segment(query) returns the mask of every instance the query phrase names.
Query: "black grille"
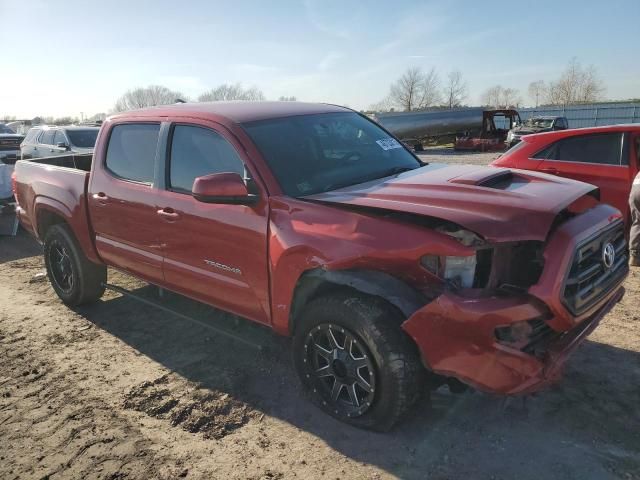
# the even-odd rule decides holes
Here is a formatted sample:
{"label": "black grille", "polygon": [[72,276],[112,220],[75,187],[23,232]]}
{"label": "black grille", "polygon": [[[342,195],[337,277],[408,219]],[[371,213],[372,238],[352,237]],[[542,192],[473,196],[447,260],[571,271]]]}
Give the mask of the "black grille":
{"label": "black grille", "polygon": [[8,151],[19,150],[22,139],[20,138],[0,138],[0,151]]}
{"label": "black grille", "polygon": [[522,349],[523,352],[541,357],[546,351],[547,346],[554,340],[562,335],[562,333],[557,332],[547,325],[545,321],[541,319],[529,320],[532,330],[528,338],[528,342]]}
{"label": "black grille", "polygon": [[[602,231],[579,245],[576,250],[565,285],[563,297],[565,305],[575,316],[583,312],[612,290],[625,275],[628,271],[628,252],[625,237],[624,225],[621,221]],[[609,243],[613,245],[615,252],[615,259],[611,267],[606,267],[603,258],[603,248]]]}

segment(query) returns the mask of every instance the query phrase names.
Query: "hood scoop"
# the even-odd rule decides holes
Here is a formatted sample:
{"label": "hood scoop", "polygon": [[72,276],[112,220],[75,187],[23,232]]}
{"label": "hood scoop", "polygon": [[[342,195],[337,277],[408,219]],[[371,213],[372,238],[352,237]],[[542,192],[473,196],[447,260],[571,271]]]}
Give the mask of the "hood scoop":
{"label": "hood scoop", "polygon": [[483,170],[478,171],[451,179],[450,183],[466,185],[470,185],[496,189],[501,190],[509,190],[516,185],[527,183],[526,178],[519,176],[509,169],[495,169],[495,171],[489,174]]}

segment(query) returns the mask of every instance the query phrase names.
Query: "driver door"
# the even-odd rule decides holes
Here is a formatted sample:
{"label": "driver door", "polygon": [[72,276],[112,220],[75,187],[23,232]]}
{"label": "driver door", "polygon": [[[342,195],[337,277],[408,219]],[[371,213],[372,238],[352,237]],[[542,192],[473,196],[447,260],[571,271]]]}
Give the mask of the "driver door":
{"label": "driver door", "polygon": [[260,199],[256,204],[248,205],[202,203],[191,195],[193,182],[196,177],[217,173],[230,172],[247,177],[256,174],[247,169],[248,158],[236,139],[222,127],[212,123],[204,124],[172,123],[170,127],[168,153],[165,168],[166,185],[159,193],[157,210],[161,219],[160,236],[164,252],[163,269],[165,284],[171,289],[201,301],[266,324],[270,318],[267,253],[268,205],[264,188],[252,180]]}

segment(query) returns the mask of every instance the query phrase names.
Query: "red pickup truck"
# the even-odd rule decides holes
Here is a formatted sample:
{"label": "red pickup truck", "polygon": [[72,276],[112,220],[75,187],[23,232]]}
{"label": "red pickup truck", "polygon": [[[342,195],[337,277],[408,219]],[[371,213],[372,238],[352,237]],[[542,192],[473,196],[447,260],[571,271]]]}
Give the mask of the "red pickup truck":
{"label": "red pickup truck", "polygon": [[621,212],[598,202],[595,186],[543,174],[473,166],[424,165],[384,128],[357,112],[338,106],[291,102],[190,103],[112,115],[101,127],[93,157],[17,162],[14,180],[20,222],[43,242],[46,267],[53,288],[65,304],[76,305],[100,299],[105,287],[108,265],[154,284],[271,327],[280,334],[293,336],[293,360],[302,382],[316,403],[333,416],[362,428],[389,429],[417,400],[427,378],[456,385],[457,380],[487,392],[514,394],[532,392],[556,378],[568,354],[589,334],[623,294],[622,283],[629,269]]}

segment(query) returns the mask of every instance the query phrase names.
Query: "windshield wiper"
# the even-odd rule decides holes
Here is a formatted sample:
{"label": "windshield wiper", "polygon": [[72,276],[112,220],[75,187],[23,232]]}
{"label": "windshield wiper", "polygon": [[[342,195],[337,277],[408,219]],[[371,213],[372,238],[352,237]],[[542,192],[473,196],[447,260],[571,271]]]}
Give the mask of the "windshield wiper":
{"label": "windshield wiper", "polygon": [[419,168],[421,168],[420,166],[414,167],[400,166],[396,166],[385,171],[381,172],[358,179],[347,182],[332,184],[326,187],[325,191],[329,191],[344,188],[355,185],[364,183],[378,179],[400,174],[401,173]]}
{"label": "windshield wiper", "polygon": [[372,179],[379,178],[383,178],[389,176],[395,175],[419,168],[421,167],[418,167],[397,166],[392,168],[391,168],[381,174],[379,174],[375,177]]}

